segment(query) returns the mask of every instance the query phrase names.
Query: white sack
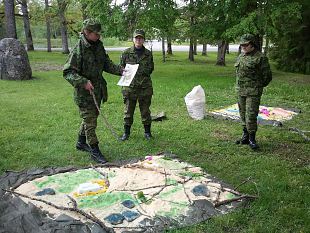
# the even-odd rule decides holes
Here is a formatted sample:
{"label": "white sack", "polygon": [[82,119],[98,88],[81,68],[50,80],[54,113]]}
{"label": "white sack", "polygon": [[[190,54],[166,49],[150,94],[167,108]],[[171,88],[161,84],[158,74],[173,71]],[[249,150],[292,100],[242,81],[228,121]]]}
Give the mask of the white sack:
{"label": "white sack", "polygon": [[204,119],[205,111],[205,93],[201,85],[200,85],[193,87],[192,91],[187,94],[184,99],[185,99],[186,106],[190,117],[196,120],[200,120]]}

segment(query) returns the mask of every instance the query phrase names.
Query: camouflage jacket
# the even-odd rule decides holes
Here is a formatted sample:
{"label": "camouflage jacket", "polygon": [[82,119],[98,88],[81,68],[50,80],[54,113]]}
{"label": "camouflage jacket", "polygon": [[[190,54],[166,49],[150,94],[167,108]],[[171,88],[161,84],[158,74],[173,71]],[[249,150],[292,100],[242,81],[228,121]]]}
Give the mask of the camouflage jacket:
{"label": "camouflage jacket", "polygon": [[152,53],[147,49],[143,46],[144,52],[139,56],[136,54],[134,46],[129,48],[124,51],[121,57],[121,64],[124,68],[127,64],[139,64],[139,66],[136,74],[129,88],[124,88],[126,89],[130,89],[145,88],[152,87],[152,81],[150,76],[154,69],[154,65]]}
{"label": "camouflage jacket", "polygon": [[263,91],[263,87],[268,85],[272,79],[272,75],[268,60],[268,58],[263,55],[260,51],[256,50],[248,54],[241,53],[238,57],[235,64],[236,72],[236,89],[239,95],[248,96],[257,96],[261,95]]}
{"label": "camouflage jacket", "polygon": [[81,34],[80,38],[76,45],[70,54],[64,66],[63,73],[64,78],[75,88],[74,95],[74,99],[77,105],[81,107],[94,106],[94,102],[92,97],[89,92],[90,91],[85,90],[84,86],[89,79],[94,87],[94,93],[96,98],[99,105],[101,101],[106,102],[108,97],[107,88],[107,84],[105,80],[102,75],[103,71],[113,74],[117,75],[121,75],[121,68],[119,65],[115,65],[110,59],[104,48],[103,44],[100,40],[91,44],[88,42],[83,34]]}

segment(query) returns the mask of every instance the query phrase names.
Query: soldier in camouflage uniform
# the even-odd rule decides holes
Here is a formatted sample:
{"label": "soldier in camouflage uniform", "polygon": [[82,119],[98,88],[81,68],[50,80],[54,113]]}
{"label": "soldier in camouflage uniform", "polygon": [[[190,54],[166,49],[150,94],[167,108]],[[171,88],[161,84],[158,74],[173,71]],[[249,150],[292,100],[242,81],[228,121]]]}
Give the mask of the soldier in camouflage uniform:
{"label": "soldier in camouflage uniform", "polygon": [[236,70],[236,87],[238,94],[238,101],[240,116],[243,128],[243,133],[241,139],[236,142],[238,144],[248,144],[254,150],[258,148],[255,137],[257,129],[257,118],[259,111],[260,100],[263,92],[263,88],[267,86],[272,79],[272,75],[268,60],[261,52],[256,49],[254,36],[250,34],[246,34],[241,37],[240,45],[243,51],[238,57],[235,64]]}
{"label": "soldier in camouflage uniform", "polygon": [[154,65],[152,53],[144,47],[145,33],[143,30],[137,29],[134,33],[133,38],[134,46],[125,50],[121,57],[121,64],[124,68],[126,64],[139,64],[137,72],[134,78],[129,87],[122,87],[122,92],[125,106],[124,115],[124,133],[121,138],[122,142],[128,139],[130,135],[130,130],[133,123],[133,119],[136,103],[139,102],[139,106],[142,120],[142,124],[144,125],[144,137],[148,140],[150,140],[152,136],[151,131],[151,114],[150,109],[151,101],[153,93],[152,81],[150,76],[154,69]]}
{"label": "soldier in camouflage uniform", "polygon": [[100,163],[105,163],[107,161],[101,152],[98,145],[99,143],[96,134],[97,120],[99,113],[94,102],[91,92],[94,94],[99,107],[101,102],[106,102],[108,97],[107,88],[107,84],[102,75],[102,71],[121,76],[122,70],[121,66],[115,65],[110,59],[104,48],[100,38],[101,24],[92,19],[88,19],[83,22],[83,28],[79,39],[76,45],[70,54],[64,66],[63,73],[64,78],[74,87],[74,99],[79,108],[80,116],[82,119],[78,136],[78,141],[75,147],[79,150],[90,152],[93,159]]}

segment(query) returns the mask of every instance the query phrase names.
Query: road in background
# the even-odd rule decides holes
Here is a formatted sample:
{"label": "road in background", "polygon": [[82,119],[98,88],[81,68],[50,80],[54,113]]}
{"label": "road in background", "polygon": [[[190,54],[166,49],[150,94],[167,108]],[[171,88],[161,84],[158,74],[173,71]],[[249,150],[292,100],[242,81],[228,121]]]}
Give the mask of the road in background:
{"label": "road in background", "polygon": [[[154,41],[150,42],[146,41],[144,44],[146,48],[148,48],[150,51],[152,46],[152,51],[161,51],[162,49],[162,42],[160,41]],[[189,51],[189,45],[172,45],[172,51]],[[106,47],[105,45],[106,50],[109,51],[122,51],[126,49],[128,47]],[[238,52],[239,45],[237,44],[230,44],[229,47],[229,51],[234,52]],[[217,46],[209,45],[208,43],[207,47],[207,51],[211,51],[213,52],[218,50],[218,48]],[[197,48],[197,52],[202,52],[202,45],[198,45]],[[167,51],[167,44],[165,44],[165,48]]]}
{"label": "road in background", "polygon": [[[162,45],[161,41],[154,41],[150,42],[146,41],[145,44],[144,44],[147,49],[151,50],[151,46],[152,47],[152,51],[161,51],[162,49]],[[172,45],[172,51],[189,51],[189,45]],[[124,50],[129,47],[109,47],[105,46],[105,49],[108,51],[124,51]],[[239,45],[237,44],[230,44],[229,47],[229,51],[232,52],[238,52]],[[209,45],[208,43],[207,47],[207,51],[217,52],[218,48],[217,46]],[[202,45],[198,45],[197,48],[197,52],[202,52]],[[43,48],[35,47],[35,50],[44,51],[48,50],[45,48]],[[52,48],[52,51],[62,51],[62,48]],[[167,44],[165,44],[165,48],[167,51]],[[103,43],[104,45],[104,40]]]}

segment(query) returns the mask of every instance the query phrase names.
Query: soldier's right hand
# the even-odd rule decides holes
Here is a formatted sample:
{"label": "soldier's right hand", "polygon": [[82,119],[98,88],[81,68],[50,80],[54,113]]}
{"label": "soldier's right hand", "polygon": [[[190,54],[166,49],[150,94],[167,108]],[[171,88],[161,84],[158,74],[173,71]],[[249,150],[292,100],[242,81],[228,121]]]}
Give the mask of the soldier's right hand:
{"label": "soldier's right hand", "polygon": [[84,87],[84,88],[90,92],[92,92],[94,88],[91,82],[91,81],[88,80]]}

